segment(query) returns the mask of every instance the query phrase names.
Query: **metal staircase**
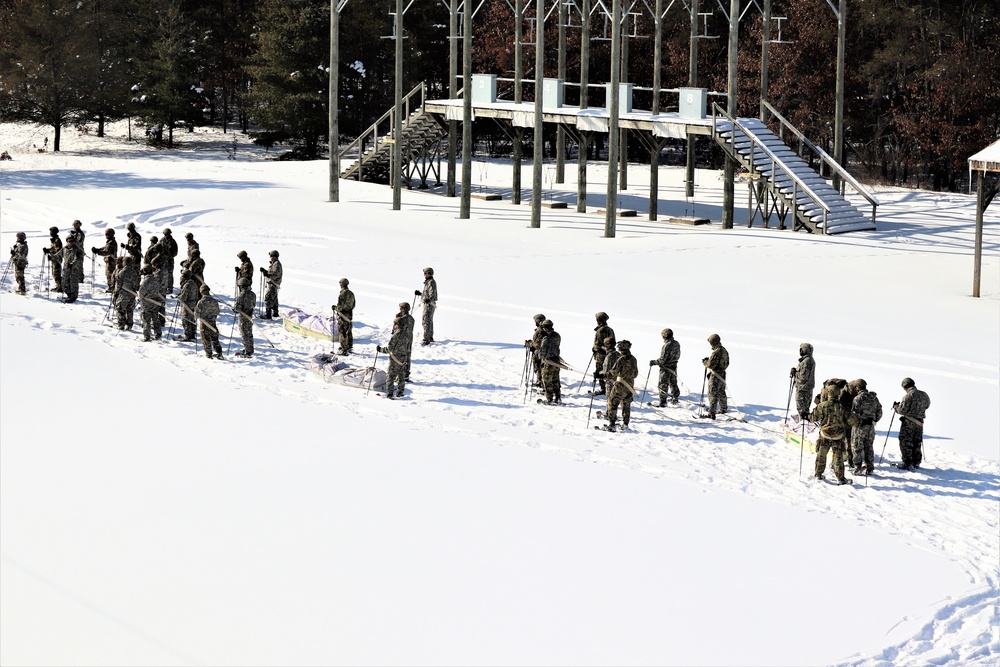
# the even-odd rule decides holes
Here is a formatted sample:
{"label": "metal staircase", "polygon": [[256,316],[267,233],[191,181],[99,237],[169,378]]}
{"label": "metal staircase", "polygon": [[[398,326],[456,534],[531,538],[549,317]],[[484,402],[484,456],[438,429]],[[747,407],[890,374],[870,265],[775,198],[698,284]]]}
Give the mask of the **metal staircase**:
{"label": "metal staircase", "polygon": [[[427,188],[429,177],[434,176],[435,185],[440,185],[440,162],[442,147],[447,136],[447,127],[432,114],[425,112],[426,86],[423,82],[411,90],[403,99],[402,104],[402,177],[408,188],[413,179],[420,179],[420,188]],[[342,169],[341,177],[386,184],[390,183],[395,108],[389,110],[345,148],[340,152],[341,165],[348,164]]]}
{"label": "metal staircase", "polygon": [[[760,214],[766,228],[772,214],[777,215],[783,229],[788,212],[792,213],[794,228],[829,234],[875,229],[876,210],[879,203],[875,197],[828,154],[811,142],[788,122],[769,103],[764,104],[779,124],[779,135],[774,134],[764,122],[756,119],[734,119],[717,105],[713,105],[713,136],[726,152],[737,160],[751,176],[748,226],[752,226],[755,217]],[[853,198],[866,200],[873,207],[870,218],[845,196],[846,185],[854,190]],[[821,168],[818,172],[800,154],[810,150]],[[786,130],[797,140],[799,153],[787,144],[783,138]],[[839,190],[834,188],[823,174],[824,167],[832,180],[840,184]]]}

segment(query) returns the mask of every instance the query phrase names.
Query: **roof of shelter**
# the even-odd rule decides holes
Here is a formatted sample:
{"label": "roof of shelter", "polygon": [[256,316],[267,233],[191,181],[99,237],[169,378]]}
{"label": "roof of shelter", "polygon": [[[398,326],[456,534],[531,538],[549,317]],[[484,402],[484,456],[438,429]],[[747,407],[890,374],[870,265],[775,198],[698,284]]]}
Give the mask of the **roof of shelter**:
{"label": "roof of shelter", "polygon": [[976,171],[1000,172],[1000,138],[998,140],[969,158],[969,169]]}

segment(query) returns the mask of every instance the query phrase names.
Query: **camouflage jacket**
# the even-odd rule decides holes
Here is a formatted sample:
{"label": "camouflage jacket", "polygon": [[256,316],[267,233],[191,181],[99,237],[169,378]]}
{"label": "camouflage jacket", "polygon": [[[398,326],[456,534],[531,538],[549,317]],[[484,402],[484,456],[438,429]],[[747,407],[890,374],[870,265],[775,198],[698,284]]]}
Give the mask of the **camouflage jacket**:
{"label": "camouflage jacket", "polygon": [[143,258],[144,265],[151,265],[154,259],[162,254],[162,248],[159,242],[155,243],[151,243],[148,247]]}
{"label": "camouflage jacket", "polygon": [[342,288],[339,294],[336,309],[337,313],[346,319],[351,319],[353,315],[353,310],[356,304],[355,296],[351,290],[347,288]]}
{"label": "camouflage jacket", "polygon": [[122,268],[115,271],[115,287],[114,296],[118,298],[120,291],[124,290],[130,296],[134,296],[139,287],[140,280],[137,271],[131,266],[126,265]]}
{"label": "camouflage jacket", "polygon": [[279,260],[275,260],[270,263],[268,268],[264,274],[267,282],[274,285],[276,287],[280,287],[283,276],[283,271],[282,266]]}
{"label": "camouflage jacket", "polygon": [[421,295],[421,303],[426,304],[435,305],[438,298],[438,293],[436,284],[436,280],[432,277],[426,279],[423,288]]}
{"label": "camouflage jacket", "polygon": [[142,254],[141,247],[142,242],[141,240],[141,236],[136,230],[128,230],[125,246],[128,252],[134,256]]}
{"label": "camouflage jacket", "polygon": [[178,297],[181,301],[191,307],[196,304],[200,297],[200,293],[199,290],[200,286],[197,280],[189,278],[181,285]]}
{"label": "camouflage jacket", "polygon": [[60,256],[59,254],[63,247],[61,239],[57,235],[50,237],[49,254],[50,259],[55,258]]}
{"label": "camouflage jacket", "polygon": [[237,273],[237,280],[248,278],[253,282],[254,275],[253,277],[254,268],[253,264],[249,258],[243,260]]}
{"label": "camouflage jacket", "polygon": [[713,348],[706,364],[707,368],[721,375],[725,374],[730,362],[728,351],[721,344]]}
{"label": "camouflage jacket", "polygon": [[914,386],[909,388],[901,401],[895,411],[904,418],[908,418],[922,424],[926,411],[930,406],[931,402],[928,395]]}
{"label": "camouflage jacket", "polygon": [[812,355],[802,355],[799,359],[796,369],[794,383],[797,388],[804,391],[811,391],[815,386],[815,362]]}
{"label": "camouflage jacket", "polygon": [[187,257],[190,261],[192,254],[195,250],[200,250],[200,244],[196,241],[190,238],[187,242]]}
{"label": "camouflage jacket", "polygon": [[218,301],[208,293],[201,297],[195,308],[196,317],[203,322],[215,327],[220,310]]}
{"label": "camouflage jacket", "polygon": [[560,359],[560,354],[561,336],[553,330],[542,338],[539,348],[539,358],[544,360],[557,361]]}
{"label": "camouflage jacket", "polygon": [[874,392],[860,391],[858,395],[853,399],[852,405],[851,414],[848,420],[851,425],[870,425],[879,421],[882,417],[882,406]]}
{"label": "camouflage jacket", "polygon": [[620,356],[620,352],[616,349],[612,349],[607,354],[604,360],[604,363],[601,371],[605,378],[612,377],[611,373],[614,365]]}
{"label": "camouflage jacket", "polygon": [[108,239],[103,247],[93,249],[94,254],[104,257],[107,264],[115,263],[118,252],[118,241],[112,237]]}
{"label": "camouflage jacket", "polygon": [[544,336],[544,332],[541,326],[537,326],[533,334],[530,345],[530,349],[537,354]]}
{"label": "camouflage jacket", "polygon": [[592,347],[592,352],[595,354],[603,354],[603,342],[605,338],[615,338],[614,330],[606,324],[602,324],[594,328],[595,333],[594,340]]}
{"label": "camouflage jacket", "polygon": [[248,317],[252,317],[256,301],[256,294],[249,288],[245,288],[240,291],[234,303],[233,309],[237,312]]}
{"label": "camouflage jacket", "polygon": [[395,321],[399,324],[400,335],[407,345],[408,354],[412,346],[413,336],[415,325],[415,319],[408,313],[405,314],[401,313],[396,315]]}
{"label": "camouflage jacket", "polygon": [[16,266],[22,269],[28,265],[28,261],[27,257],[28,253],[28,244],[24,241],[17,241],[11,249],[11,256]]}
{"label": "camouflage jacket", "polygon": [[141,306],[143,310],[150,309],[157,309],[164,305],[164,299],[165,297],[161,280],[154,274],[148,274],[143,277],[138,290],[138,296],[141,302]]}
{"label": "camouflage jacket", "polygon": [[[388,352],[397,363],[404,363],[408,358],[410,354],[412,341],[412,333],[411,340],[407,340],[405,335],[404,326],[402,322],[403,316],[397,316],[394,322],[393,331],[388,344]],[[412,321],[412,317],[405,315],[409,317]]]}
{"label": "camouflage jacket", "polygon": [[82,230],[71,229],[68,233],[68,238],[73,240],[77,247],[82,250],[84,247],[84,243],[86,235]]}
{"label": "camouflage jacket", "polygon": [[631,393],[635,393],[634,386],[634,381],[638,374],[638,367],[636,358],[629,352],[622,352],[618,357],[611,368],[607,379],[614,381],[616,385],[624,388]]}
{"label": "camouflage jacket", "polygon": [[674,339],[670,339],[663,344],[659,357],[655,363],[662,368],[676,368],[678,362],[681,354],[679,342]]}
{"label": "camouflage jacket", "polygon": [[177,243],[173,238],[172,235],[168,235],[164,234],[160,241],[162,248],[162,254],[165,260],[170,264],[177,255],[179,250]]}
{"label": "camouflage jacket", "polygon": [[197,277],[199,284],[204,284],[204,279],[205,261],[200,257],[190,260],[186,268],[191,272],[192,276]]}
{"label": "camouflage jacket", "polygon": [[60,252],[62,263],[63,276],[71,276],[78,266],[82,266],[83,256],[83,252],[75,246],[66,245]]}
{"label": "camouflage jacket", "polygon": [[824,438],[830,440],[840,440],[844,438],[846,431],[846,416],[843,406],[836,400],[827,400],[816,407],[810,415],[810,419],[815,422],[819,422],[820,428],[820,435]]}

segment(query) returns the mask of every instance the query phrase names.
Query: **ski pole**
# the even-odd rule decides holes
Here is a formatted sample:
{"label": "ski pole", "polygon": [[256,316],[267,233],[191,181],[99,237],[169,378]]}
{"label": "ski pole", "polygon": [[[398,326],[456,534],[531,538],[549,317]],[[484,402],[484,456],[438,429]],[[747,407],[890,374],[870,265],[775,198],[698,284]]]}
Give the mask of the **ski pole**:
{"label": "ski pole", "polygon": [[591,397],[590,406],[588,410],[588,414],[586,428],[590,429],[589,428],[589,422],[591,417],[595,395],[596,385],[597,378],[595,377],[592,383]]}
{"label": "ski pole", "polygon": [[366,391],[366,397],[368,396],[372,386],[376,372],[377,368],[377,363],[379,352],[379,347],[377,344],[374,359],[372,365],[372,371]]}
{"label": "ski pole", "polygon": [[91,256],[92,263],[91,280],[91,297],[95,296],[94,295],[95,285],[95,276],[96,258],[93,256]]}
{"label": "ski pole", "polygon": [[[238,316],[246,319],[252,323],[253,319],[244,313],[235,310],[232,306],[220,301],[220,304],[231,310]],[[276,348],[272,341],[261,331],[261,327],[257,326],[256,329],[256,334],[258,334],[268,343],[271,348]],[[234,329],[236,320],[234,317]]]}
{"label": "ski pole", "polygon": [[534,382],[534,364],[532,363],[529,370],[529,374],[528,381],[525,386],[525,394],[524,398],[523,403],[526,403],[533,388]]}
{"label": "ski pole", "polygon": [[106,311],[101,323],[103,325],[112,323],[109,320],[110,314],[114,304],[113,297]]}
{"label": "ski pole", "polygon": [[264,274],[261,275],[259,282],[258,298],[257,307],[257,315],[260,316],[260,312],[263,308],[264,292]]}
{"label": "ski pole", "polygon": [[0,288],[1,290],[6,280],[7,275],[8,277],[11,261],[7,261],[2,276],[0,276]]}
{"label": "ski pole", "polygon": [[590,365],[593,361],[595,359],[596,353],[592,353],[592,355],[587,364],[576,389],[578,393],[582,385],[585,380],[586,375],[589,370]]}
{"label": "ski pole", "polygon": [[793,391],[794,379],[794,373],[790,378],[789,388],[788,393],[788,400],[786,404],[785,422],[787,422],[790,409],[790,404],[792,396]]}
{"label": "ski pole", "polygon": [[230,335],[227,347],[227,351],[226,353],[228,357],[231,350],[232,341],[234,336],[236,322],[238,318],[234,317]]}
{"label": "ski pole", "polygon": [[889,437],[891,430],[892,425],[895,415],[894,411],[890,421],[882,451],[880,455],[879,463],[881,466],[883,459],[884,453]]}
{"label": "ski pole", "polygon": [[805,428],[806,420],[802,418],[802,427],[800,439],[800,466],[799,475],[801,478],[803,466],[804,449],[805,433]]}
{"label": "ski pole", "polygon": [[530,350],[526,344],[525,349],[525,359],[520,378],[519,384],[519,388],[526,379],[528,372],[528,368],[530,356]]}
{"label": "ski pole", "polygon": [[41,264],[40,272],[38,278],[36,289],[36,291],[41,292],[41,285],[42,275],[45,269],[45,255],[43,252],[43,258]]}
{"label": "ski pole", "polygon": [[175,301],[175,306],[173,310],[172,310],[170,326],[168,332],[168,336],[173,336],[173,328],[176,322],[177,317],[180,305],[180,301],[179,299]]}
{"label": "ski pole", "polygon": [[647,375],[643,391],[642,392],[639,404],[643,405],[644,401],[644,397],[648,387],[648,384],[651,373],[652,366],[650,366]]}
{"label": "ski pole", "polygon": [[707,368],[703,378],[703,384],[701,392],[701,397],[699,403],[699,418],[704,412],[705,388],[707,380],[708,374]]}

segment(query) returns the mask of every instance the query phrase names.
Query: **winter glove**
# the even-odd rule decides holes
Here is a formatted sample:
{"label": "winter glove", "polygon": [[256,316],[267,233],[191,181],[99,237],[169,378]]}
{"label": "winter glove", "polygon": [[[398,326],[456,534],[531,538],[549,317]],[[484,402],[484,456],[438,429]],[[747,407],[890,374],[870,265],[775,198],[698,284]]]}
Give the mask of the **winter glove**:
{"label": "winter glove", "polygon": [[50,253],[51,249],[49,248],[42,248],[43,254],[47,255]]}
{"label": "winter glove", "polygon": [[657,361],[655,360],[650,360],[649,364],[650,366],[651,367],[657,365]]}
{"label": "winter glove", "polygon": [[790,378],[794,378],[796,375],[797,369],[793,367],[793,368],[790,369]]}
{"label": "winter glove", "polygon": [[13,257],[14,257],[16,253],[16,250],[13,246],[10,251],[10,256]]}
{"label": "winter glove", "polygon": [[96,254],[98,249],[96,247],[92,247],[92,253],[94,253]]}
{"label": "winter glove", "polygon": [[377,352],[380,353],[387,353],[388,351],[388,349],[381,346],[377,346]]}
{"label": "winter glove", "polygon": [[531,341],[529,340],[525,340],[524,343],[524,347],[526,348],[530,348],[531,346]]}
{"label": "winter glove", "polygon": [[602,379],[604,376],[603,372],[597,371],[594,374],[594,378],[597,379]]}
{"label": "winter glove", "polygon": [[708,367],[709,358],[707,357],[705,358],[703,358],[702,362],[704,366]]}
{"label": "winter glove", "polygon": [[238,274],[240,271],[240,267],[234,267],[234,272]]}
{"label": "winter glove", "polygon": [[267,275],[267,271],[264,267],[260,267],[260,272],[264,275],[266,276]]}
{"label": "winter glove", "polygon": [[415,290],[414,293],[415,296],[419,296],[423,293],[419,290]]}
{"label": "winter glove", "polygon": [[892,406],[893,408],[893,410],[897,410],[900,404],[899,402],[894,402]]}

